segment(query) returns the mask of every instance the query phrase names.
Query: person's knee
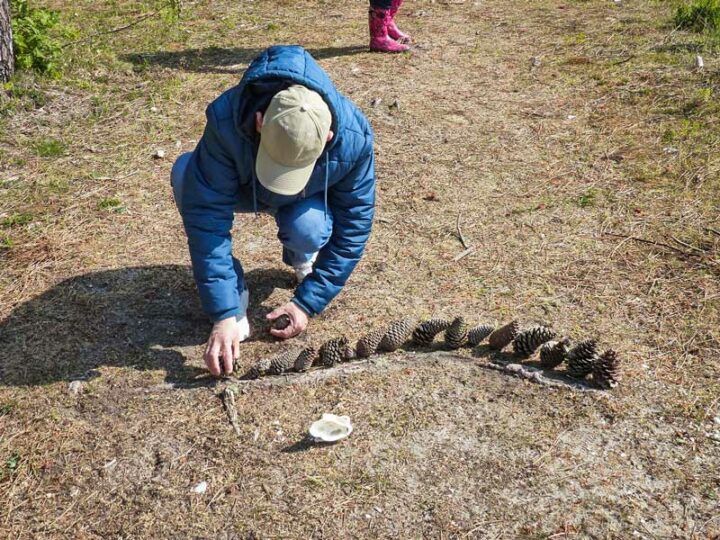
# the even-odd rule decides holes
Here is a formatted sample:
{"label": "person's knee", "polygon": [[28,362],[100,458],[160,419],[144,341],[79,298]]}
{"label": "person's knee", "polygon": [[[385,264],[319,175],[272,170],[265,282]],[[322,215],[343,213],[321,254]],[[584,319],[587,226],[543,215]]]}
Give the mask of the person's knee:
{"label": "person's knee", "polygon": [[184,183],[185,173],[190,159],[193,154],[189,152],[179,155],[171,169],[170,180],[176,204],[180,210],[182,189]]}
{"label": "person's knee", "polygon": [[302,212],[296,212],[291,209],[287,210],[283,209],[284,216],[279,216],[283,222],[280,232],[280,238],[284,245],[296,252],[309,253],[319,251],[328,241],[331,230],[329,223],[329,218],[322,209],[306,209]]}

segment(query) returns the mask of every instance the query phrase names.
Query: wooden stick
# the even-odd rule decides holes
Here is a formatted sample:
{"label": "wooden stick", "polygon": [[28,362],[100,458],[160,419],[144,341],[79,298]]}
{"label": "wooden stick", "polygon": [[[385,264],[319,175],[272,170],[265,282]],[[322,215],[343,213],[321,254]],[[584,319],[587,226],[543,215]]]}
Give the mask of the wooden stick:
{"label": "wooden stick", "polygon": [[475,251],[475,247],[471,247],[455,256],[453,260],[455,262],[457,262],[468,255]]}
{"label": "wooden stick", "polygon": [[67,47],[86,42],[100,36],[119,32],[130,28],[145,20],[157,15],[160,11],[154,11],[144,15],[125,25],[111,29],[106,31],[98,32],[89,36],[62,45],[63,49]]}
{"label": "wooden stick", "polygon": [[573,379],[560,372],[546,371],[539,368],[512,363],[508,364],[480,361],[480,357],[468,357],[442,351],[428,352],[407,352],[403,353],[399,351],[393,354],[373,356],[364,361],[344,363],[331,368],[319,369],[300,374],[292,374],[286,378],[276,377],[269,377],[265,379],[245,380],[232,379],[231,387],[237,390],[241,388],[267,388],[297,384],[314,384],[337,376],[341,377],[374,369],[397,370],[421,363],[435,363],[439,361],[451,361],[476,366],[483,369],[502,372],[503,374],[525,379],[546,386],[567,388],[574,390],[607,393],[592,386],[588,381]]}
{"label": "wooden stick", "polygon": [[466,250],[470,249],[470,247],[467,243],[462,233],[460,226],[461,212],[459,212],[457,216],[456,225],[457,233],[460,241],[463,246]]}
{"label": "wooden stick", "polygon": [[679,244],[692,250],[703,254],[707,253],[705,251],[697,247],[684,242],[677,238],[673,236],[671,236],[672,240]]}
{"label": "wooden stick", "polygon": [[685,255],[690,255],[689,253],[683,250],[673,246],[660,242],[650,240],[638,237],[627,235],[614,233],[603,231],[602,234],[605,235],[620,238],[632,240],[642,243],[666,248],[678,253]]}
{"label": "wooden stick", "polygon": [[236,434],[236,435],[240,435],[240,431],[238,423],[238,417],[235,402],[234,392],[232,388],[226,387],[222,395],[223,400],[228,418],[228,419]]}
{"label": "wooden stick", "polygon": [[611,63],[611,65],[615,66],[623,64],[635,58],[635,56],[634,54],[630,54],[629,56],[621,60],[617,61]]}

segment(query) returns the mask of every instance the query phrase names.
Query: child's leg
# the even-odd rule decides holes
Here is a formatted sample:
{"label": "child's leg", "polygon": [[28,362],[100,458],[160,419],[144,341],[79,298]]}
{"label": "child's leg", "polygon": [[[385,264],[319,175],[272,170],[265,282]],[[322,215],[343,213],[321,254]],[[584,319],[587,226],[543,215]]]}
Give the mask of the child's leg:
{"label": "child's leg", "polygon": [[278,237],[283,246],[283,260],[286,264],[297,267],[311,262],[321,248],[327,244],[332,233],[332,215],[328,209],[326,214],[323,195],[319,194],[310,198],[302,199],[292,204],[279,208],[275,216],[278,227]]}
{"label": "child's leg", "polygon": [[390,15],[390,20],[387,27],[389,37],[401,43],[409,43],[411,40],[410,36],[399,29],[395,22],[395,17],[403,2],[403,0],[391,0]]}
{"label": "child's leg", "polygon": [[409,50],[409,46],[396,42],[389,34],[389,27],[392,23],[392,0],[370,0],[369,20],[370,46],[370,51],[387,52],[403,52]]}

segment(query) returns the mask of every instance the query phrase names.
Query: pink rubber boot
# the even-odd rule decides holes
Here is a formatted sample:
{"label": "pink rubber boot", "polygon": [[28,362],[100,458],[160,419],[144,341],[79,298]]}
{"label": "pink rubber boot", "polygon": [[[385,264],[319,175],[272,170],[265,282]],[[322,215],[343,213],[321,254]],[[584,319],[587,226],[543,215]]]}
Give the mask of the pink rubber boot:
{"label": "pink rubber boot", "polygon": [[388,21],[392,21],[389,9],[370,8],[369,13],[370,49],[372,51],[397,53],[409,50],[408,46],[397,42],[388,36]]}
{"label": "pink rubber boot", "polygon": [[390,17],[387,26],[388,36],[399,43],[411,43],[411,36],[403,32],[399,29],[394,20],[394,18],[404,0],[392,0],[390,11]]}

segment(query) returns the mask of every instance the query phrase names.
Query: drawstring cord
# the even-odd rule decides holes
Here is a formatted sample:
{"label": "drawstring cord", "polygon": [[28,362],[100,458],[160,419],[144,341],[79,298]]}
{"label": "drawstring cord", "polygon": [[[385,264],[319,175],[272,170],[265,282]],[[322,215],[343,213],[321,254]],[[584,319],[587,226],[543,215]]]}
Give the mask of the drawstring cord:
{"label": "drawstring cord", "polygon": [[258,181],[254,166],[253,166],[253,180],[252,184],[253,194],[253,207],[256,219],[259,216],[257,208],[256,184],[257,180]]}
{"label": "drawstring cord", "polygon": [[329,156],[330,155],[326,154],[325,172],[324,193],[324,219],[327,220],[328,198],[328,190],[329,168]]}

